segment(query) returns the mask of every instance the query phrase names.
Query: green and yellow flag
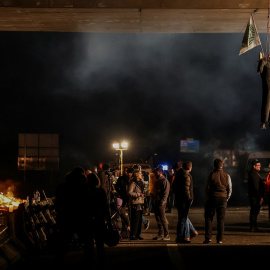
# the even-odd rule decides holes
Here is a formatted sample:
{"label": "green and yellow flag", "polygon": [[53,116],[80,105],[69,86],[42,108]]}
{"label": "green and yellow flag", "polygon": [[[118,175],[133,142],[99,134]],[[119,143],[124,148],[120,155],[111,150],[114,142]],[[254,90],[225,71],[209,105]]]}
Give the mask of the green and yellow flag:
{"label": "green and yellow flag", "polygon": [[243,38],[241,48],[239,54],[240,55],[253,48],[261,44],[260,38],[258,34],[254,19],[252,14],[251,13]]}

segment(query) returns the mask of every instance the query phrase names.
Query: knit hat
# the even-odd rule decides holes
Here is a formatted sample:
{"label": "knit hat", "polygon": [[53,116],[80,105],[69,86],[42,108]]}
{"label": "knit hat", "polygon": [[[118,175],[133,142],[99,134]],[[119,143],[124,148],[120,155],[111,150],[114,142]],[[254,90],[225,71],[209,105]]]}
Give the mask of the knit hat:
{"label": "knit hat", "polygon": [[121,198],[117,198],[116,201],[117,206],[122,206],[122,204],[123,200]]}

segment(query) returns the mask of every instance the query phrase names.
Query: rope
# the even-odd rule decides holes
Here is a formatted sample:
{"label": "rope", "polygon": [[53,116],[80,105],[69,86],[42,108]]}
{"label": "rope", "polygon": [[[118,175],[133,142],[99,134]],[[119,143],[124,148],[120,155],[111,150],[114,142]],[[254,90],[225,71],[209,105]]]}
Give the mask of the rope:
{"label": "rope", "polygon": [[266,43],[266,55],[268,55],[270,50],[269,45],[270,47],[269,40],[270,24],[270,0],[269,1],[268,9],[268,13],[267,28]]}

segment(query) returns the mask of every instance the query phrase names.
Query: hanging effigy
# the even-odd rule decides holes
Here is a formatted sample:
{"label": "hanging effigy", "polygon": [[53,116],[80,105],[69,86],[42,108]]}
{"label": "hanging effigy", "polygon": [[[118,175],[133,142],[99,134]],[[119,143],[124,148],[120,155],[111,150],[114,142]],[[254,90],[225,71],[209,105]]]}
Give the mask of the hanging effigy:
{"label": "hanging effigy", "polygon": [[261,57],[258,63],[258,67],[257,70],[261,77],[262,81],[262,89],[263,87],[262,94],[261,115],[261,125],[260,125],[262,129],[266,129],[266,124],[270,127],[269,117],[270,105],[270,61],[269,54],[266,56]]}
{"label": "hanging effigy", "polygon": [[[243,37],[242,44],[239,55],[259,45],[261,46],[261,50],[257,68],[257,72],[260,74],[262,82],[262,88],[263,88],[262,92],[261,115],[261,122],[260,126],[262,129],[266,129],[266,123],[270,127],[269,117],[270,109],[270,56],[269,52],[264,54],[259,35],[256,27],[254,18],[252,13],[251,15]],[[268,24],[267,29],[268,27],[267,42],[265,43],[269,44],[269,20],[270,2],[269,0],[268,15]]]}

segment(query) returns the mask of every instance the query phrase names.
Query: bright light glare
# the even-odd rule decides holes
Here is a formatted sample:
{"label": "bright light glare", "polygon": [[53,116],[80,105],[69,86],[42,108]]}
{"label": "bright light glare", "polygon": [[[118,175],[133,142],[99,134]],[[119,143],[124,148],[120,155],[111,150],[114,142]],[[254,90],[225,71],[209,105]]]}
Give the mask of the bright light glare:
{"label": "bright light glare", "polygon": [[114,143],[113,146],[113,148],[118,149],[119,149],[119,143]]}
{"label": "bright light glare", "polygon": [[113,148],[115,148],[117,150],[126,150],[128,147],[128,143],[126,142],[122,142],[121,144],[121,148],[119,143],[115,143],[113,144]]}
{"label": "bright light glare", "polygon": [[121,144],[121,148],[127,148],[128,147],[128,143],[126,142],[122,142]]}

